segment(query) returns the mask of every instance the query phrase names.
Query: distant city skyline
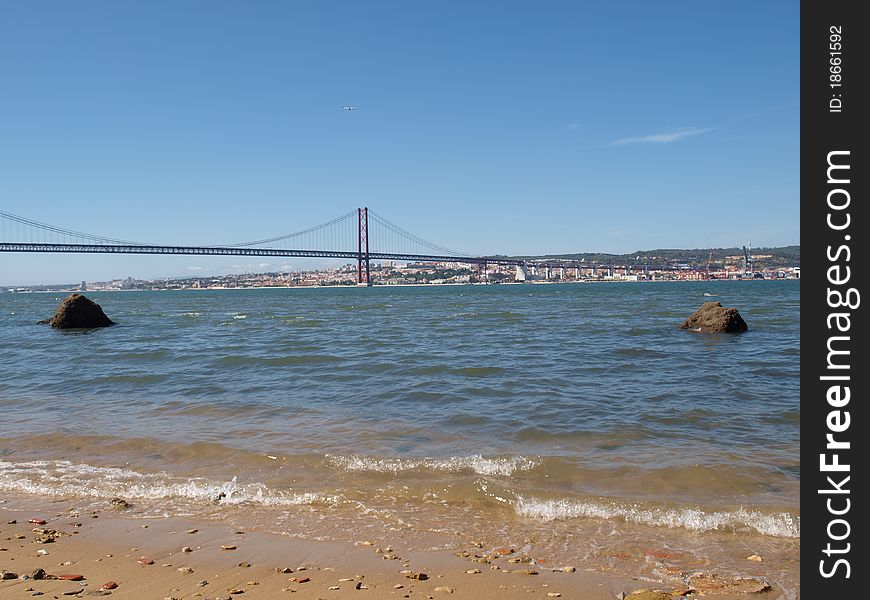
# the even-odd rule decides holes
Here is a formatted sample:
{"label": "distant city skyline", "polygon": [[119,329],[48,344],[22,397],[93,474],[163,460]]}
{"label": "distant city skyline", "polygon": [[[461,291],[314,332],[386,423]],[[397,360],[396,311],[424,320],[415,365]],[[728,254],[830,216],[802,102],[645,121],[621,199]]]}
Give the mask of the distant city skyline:
{"label": "distant city skyline", "polygon": [[[0,21],[0,52],[5,58],[4,112],[0,113],[0,209],[43,222],[105,236],[170,244],[230,243],[292,232],[365,205],[425,239],[478,254],[532,255],[598,251],[619,254],[645,249],[799,245],[799,4],[734,2],[725,7],[685,2],[550,3],[545,7],[509,2],[495,11],[480,3],[377,3],[157,2],[142,4],[5,3]],[[321,261],[268,261],[213,257],[37,255],[0,254],[0,285],[221,273],[317,266]]]}

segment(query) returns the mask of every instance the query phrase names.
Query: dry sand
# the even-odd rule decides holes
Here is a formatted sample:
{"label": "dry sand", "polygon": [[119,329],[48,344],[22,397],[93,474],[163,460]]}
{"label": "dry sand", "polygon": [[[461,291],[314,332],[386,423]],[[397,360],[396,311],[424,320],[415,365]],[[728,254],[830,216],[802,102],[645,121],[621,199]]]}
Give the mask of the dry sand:
{"label": "dry sand", "polygon": [[[173,518],[150,519],[124,518],[123,511],[109,510],[77,514],[68,502],[43,503],[42,510],[16,510],[0,507],[0,568],[19,577],[0,581],[0,599],[36,597],[58,599],[101,595],[142,600],[187,599],[271,599],[275,598],[332,599],[504,599],[567,598],[587,600],[611,600],[644,587],[686,592],[666,585],[581,570],[565,571],[558,565],[547,566],[511,563],[509,549],[467,549],[472,556],[460,556],[448,551],[406,552],[400,547],[377,546],[361,539],[354,544],[312,541],[255,531],[241,532],[226,525]],[[772,591],[748,595],[704,595],[709,599],[753,598],[772,600],[781,594]],[[50,576],[81,575],[83,580],[47,579],[25,579],[41,568]],[[474,554],[499,554],[488,563],[474,561]],[[118,584],[113,590],[102,589],[109,581]]]}

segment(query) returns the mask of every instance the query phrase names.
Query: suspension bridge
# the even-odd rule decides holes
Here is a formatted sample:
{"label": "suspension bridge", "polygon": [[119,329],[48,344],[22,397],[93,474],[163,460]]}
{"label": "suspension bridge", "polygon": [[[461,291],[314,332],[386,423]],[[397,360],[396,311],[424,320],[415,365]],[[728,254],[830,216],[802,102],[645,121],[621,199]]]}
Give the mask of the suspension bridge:
{"label": "suspension bridge", "polygon": [[680,269],[671,264],[649,265],[624,265],[588,263],[583,260],[559,258],[527,258],[498,255],[483,256],[459,251],[425,240],[365,207],[353,210],[321,224],[288,234],[250,241],[227,244],[183,245],[137,242],[90,234],[48,224],[0,210],[0,252],[15,253],[89,253],[203,255],[285,257],[306,257],[356,260],[358,284],[371,285],[371,262],[397,261],[423,263],[454,263],[470,265],[485,275],[489,266],[515,266],[518,279],[539,278],[538,273],[544,273],[544,279],[550,279],[551,271],[559,272],[562,280],[566,270],[574,269],[574,279],[579,279],[582,270],[594,277],[601,273],[613,273],[620,269],[626,275],[652,269],[670,271]]}
{"label": "suspension bridge", "polygon": [[476,256],[444,247],[421,238],[365,207],[356,209],[319,225],[289,234],[239,243],[195,246],[135,242],[100,236],[59,227],[0,211],[0,252],[151,254],[264,256],[273,257],[312,257],[356,260],[358,283],[371,285],[371,261],[446,262],[472,265],[485,272],[488,265],[516,266],[524,270],[530,265],[533,269],[572,266],[565,261],[537,261],[533,263],[522,259],[499,256]]}

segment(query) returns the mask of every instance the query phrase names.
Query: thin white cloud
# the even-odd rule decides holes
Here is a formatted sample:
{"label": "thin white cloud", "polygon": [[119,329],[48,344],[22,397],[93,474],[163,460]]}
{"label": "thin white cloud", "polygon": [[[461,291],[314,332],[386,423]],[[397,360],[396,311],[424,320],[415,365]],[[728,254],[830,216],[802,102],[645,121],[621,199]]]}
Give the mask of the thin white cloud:
{"label": "thin white cloud", "polygon": [[711,128],[691,128],[671,132],[644,136],[624,138],[613,141],[610,145],[641,144],[650,144],[671,143],[686,138],[702,134],[711,131]]}

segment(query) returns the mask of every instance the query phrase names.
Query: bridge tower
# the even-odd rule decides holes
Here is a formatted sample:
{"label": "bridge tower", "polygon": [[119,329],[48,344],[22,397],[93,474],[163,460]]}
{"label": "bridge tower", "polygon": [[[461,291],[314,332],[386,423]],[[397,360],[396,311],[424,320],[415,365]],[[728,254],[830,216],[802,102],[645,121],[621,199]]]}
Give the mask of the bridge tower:
{"label": "bridge tower", "polygon": [[366,206],[365,208],[358,208],[358,285],[364,284],[371,287],[369,251],[368,220],[368,210]]}
{"label": "bridge tower", "polygon": [[481,260],[477,262],[477,274],[479,281],[487,281],[487,272],[488,266],[486,260]]}

